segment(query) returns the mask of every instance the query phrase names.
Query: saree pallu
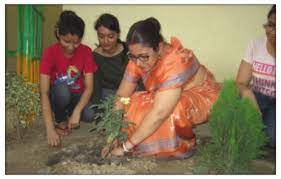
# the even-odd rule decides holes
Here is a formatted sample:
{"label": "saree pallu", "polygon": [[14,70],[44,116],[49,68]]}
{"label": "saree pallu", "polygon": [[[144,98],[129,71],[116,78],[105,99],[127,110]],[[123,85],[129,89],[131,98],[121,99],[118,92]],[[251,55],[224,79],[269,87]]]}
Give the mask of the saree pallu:
{"label": "saree pallu", "polygon": [[[160,60],[149,74],[142,74],[141,70],[133,62],[129,62],[123,79],[133,82],[136,82],[140,76],[143,79],[145,87],[148,91],[136,92],[131,96],[130,104],[125,109],[126,112],[125,119],[126,120],[135,124],[130,126],[127,130],[129,138],[134,133],[145,117],[153,107],[154,97],[157,92],[177,88],[183,88],[181,96],[174,110],[155,132],[136,146],[133,155],[138,156],[154,156],[159,158],[172,159],[177,159],[188,158],[194,153],[196,144],[196,137],[192,130],[193,125],[202,123],[206,121],[212,105],[217,99],[220,87],[212,75],[204,66],[200,65],[195,56],[187,59],[183,54],[178,52],[182,47],[178,40],[172,38],[171,43],[171,48],[164,57],[164,58]],[[194,76],[200,67],[205,69],[203,80],[200,84],[189,89],[185,89],[185,86],[192,81]]]}

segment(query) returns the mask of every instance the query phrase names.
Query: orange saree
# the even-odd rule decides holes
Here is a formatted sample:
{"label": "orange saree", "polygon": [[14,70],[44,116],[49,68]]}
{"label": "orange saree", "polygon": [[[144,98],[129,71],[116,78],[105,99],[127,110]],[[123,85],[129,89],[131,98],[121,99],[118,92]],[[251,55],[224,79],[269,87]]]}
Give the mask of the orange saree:
{"label": "orange saree", "polygon": [[[197,124],[207,121],[207,118],[212,105],[217,99],[219,91],[219,86],[212,75],[204,66],[200,65],[195,56],[188,58],[182,53],[179,50],[183,48],[180,42],[175,38],[171,38],[171,48],[167,50],[163,58],[159,60],[153,69],[148,74],[144,74],[141,70],[134,62],[130,61],[124,75],[124,79],[135,84],[141,77],[147,91],[135,92],[131,97],[129,106],[125,108],[126,114],[125,120],[135,123],[135,125],[130,125],[128,129],[128,136],[130,137],[138,127],[146,115],[152,108],[155,94],[160,91],[178,88],[183,88],[181,96],[173,112],[154,133],[136,146],[133,154],[137,156],[154,156],[162,158],[187,158],[191,156],[195,149],[196,142],[192,127]],[[200,67],[205,69],[204,79],[201,84],[190,88],[186,88],[188,84],[192,82],[194,76]]]}

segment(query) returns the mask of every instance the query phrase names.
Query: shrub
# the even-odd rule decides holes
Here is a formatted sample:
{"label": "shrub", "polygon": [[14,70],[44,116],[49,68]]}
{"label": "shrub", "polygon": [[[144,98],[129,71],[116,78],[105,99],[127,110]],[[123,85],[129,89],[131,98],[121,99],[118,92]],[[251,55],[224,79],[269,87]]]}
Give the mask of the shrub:
{"label": "shrub", "polygon": [[40,112],[40,99],[38,91],[38,84],[34,84],[28,83],[25,82],[22,77],[19,76],[15,73],[6,73],[5,76],[5,105],[6,111],[11,110],[15,112],[16,121],[15,122],[17,126],[15,127],[21,127],[25,128],[29,125],[36,119]]}
{"label": "shrub", "polygon": [[212,136],[211,143],[205,147],[201,147],[198,154],[202,156],[198,164],[205,172],[212,171],[216,173],[244,173],[248,171],[250,161],[256,158],[263,153],[262,148],[265,144],[267,139],[264,131],[264,127],[260,113],[255,108],[251,101],[248,99],[240,99],[239,92],[233,80],[225,80],[218,99],[211,111],[209,119],[209,123]]}

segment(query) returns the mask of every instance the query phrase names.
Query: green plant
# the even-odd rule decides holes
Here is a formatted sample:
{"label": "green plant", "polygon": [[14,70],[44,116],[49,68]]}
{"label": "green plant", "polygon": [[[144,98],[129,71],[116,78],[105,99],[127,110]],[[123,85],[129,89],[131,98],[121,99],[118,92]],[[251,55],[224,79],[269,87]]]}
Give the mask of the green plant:
{"label": "green plant", "polygon": [[40,99],[38,91],[38,84],[34,84],[28,83],[25,82],[22,77],[19,76],[15,73],[6,73],[5,76],[5,101],[6,111],[9,110],[13,109],[16,113],[15,114],[21,127],[26,127],[29,125],[36,119],[40,112]]}
{"label": "green plant", "polygon": [[112,95],[111,95],[101,102],[100,104],[94,105],[91,107],[97,107],[98,112],[99,111],[95,117],[95,119],[101,119],[93,126],[95,127],[91,130],[94,130],[99,133],[105,133],[107,141],[107,144],[111,145],[114,140],[116,139],[121,142],[125,141],[127,138],[127,133],[123,130],[121,129],[125,129],[127,128],[129,123],[123,120],[124,110],[113,110],[114,108],[114,103],[116,99],[116,97]]}
{"label": "green plant", "polygon": [[248,99],[240,99],[239,92],[234,81],[232,80],[225,80],[217,102],[213,105],[209,119],[209,123],[212,136],[211,143],[205,147],[201,147],[199,150],[199,155],[202,155],[201,160],[198,161],[198,166],[203,170],[215,171],[217,173],[244,173],[248,171],[249,163],[252,160],[256,158],[263,153],[262,148],[265,144],[267,139],[265,134],[261,116],[255,108],[251,101]]}

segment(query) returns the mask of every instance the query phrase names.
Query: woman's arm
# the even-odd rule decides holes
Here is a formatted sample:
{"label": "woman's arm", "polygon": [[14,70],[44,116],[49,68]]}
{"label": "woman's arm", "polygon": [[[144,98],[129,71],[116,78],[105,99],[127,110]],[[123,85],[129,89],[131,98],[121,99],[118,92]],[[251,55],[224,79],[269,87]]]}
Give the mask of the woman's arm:
{"label": "woman's arm", "polygon": [[[121,82],[117,91],[116,94],[119,97],[130,97],[133,93],[135,89],[137,84],[135,83],[133,83],[123,79]],[[124,106],[120,101],[118,98],[117,101],[115,103],[115,108],[116,110],[121,109],[125,108],[124,107]]]}
{"label": "woman's arm", "polygon": [[188,81],[187,85],[185,85],[185,89],[189,89],[195,86],[199,85],[203,82],[206,71],[206,69],[200,65],[200,63],[196,57],[193,53],[192,50],[186,48],[182,48],[184,49],[179,50],[179,52],[185,59],[189,61],[193,61],[193,63],[199,65],[199,66],[196,72],[192,78]]}
{"label": "woman's arm", "polygon": [[243,60],[242,60],[240,65],[236,79],[236,84],[239,90],[241,98],[248,98],[253,102],[255,107],[259,110],[259,107],[254,94],[251,89],[249,85],[250,82],[252,77],[252,68],[251,64],[248,63]]}
{"label": "woman's arm", "polygon": [[46,126],[48,143],[49,144],[52,146],[56,146],[59,145],[60,141],[59,135],[57,134],[55,130],[52,116],[52,112],[49,97],[50,82],[50,78],[48,75],[42,74],[40,76],[40,91],[41,101],[41,105],[44,121]]}
{"label": "woman's arm", "polygon": [[200,66],[196,73],[195,73],[193,78],[192,76],[192,80],[191,78],[188,83],[185,87],[185,89],[190,89],[195,86],[199,85],[203,82],[206,71],[206,69],[201,66]]}
{"label": "woman's arm", "polygon": [[92,101],[95,105],[96,104],[100,103],[101,98],[101,94],[102,88],[101,84],[103,77],[102,73],[100,68],[98,68],[98,69],[94,74],[93,90],[92,97]]}
{"label": "woman's arm", "polygon": [[[181,88],[177,88],[177,89],[168,90],[156,93],[153,106],[149,113],[147,114],[142,122],[133,135],[131,136],[130,141],[135,144],[138,144],[151,135],[156,131],[173,111],[179,100],[181,95],[182,90]],[[126,145],[128,149],[130,149],[134,147],[129,143],[131,142],[126,142]]]}
{"label": "woman's arm", "polygon": [[91,97],[93,90],[93,77],[94,79],[93,73],[86,73],[85,76],[85,82],[84,80],[85,85],[85,89],[81,96],[80,100],[79,101],[75,107],[71,116],[68,123],[68,128],[71,129],[76,127],[79,126],[80,116],[81,113],[84,107],[88,104],[89,100]]}

